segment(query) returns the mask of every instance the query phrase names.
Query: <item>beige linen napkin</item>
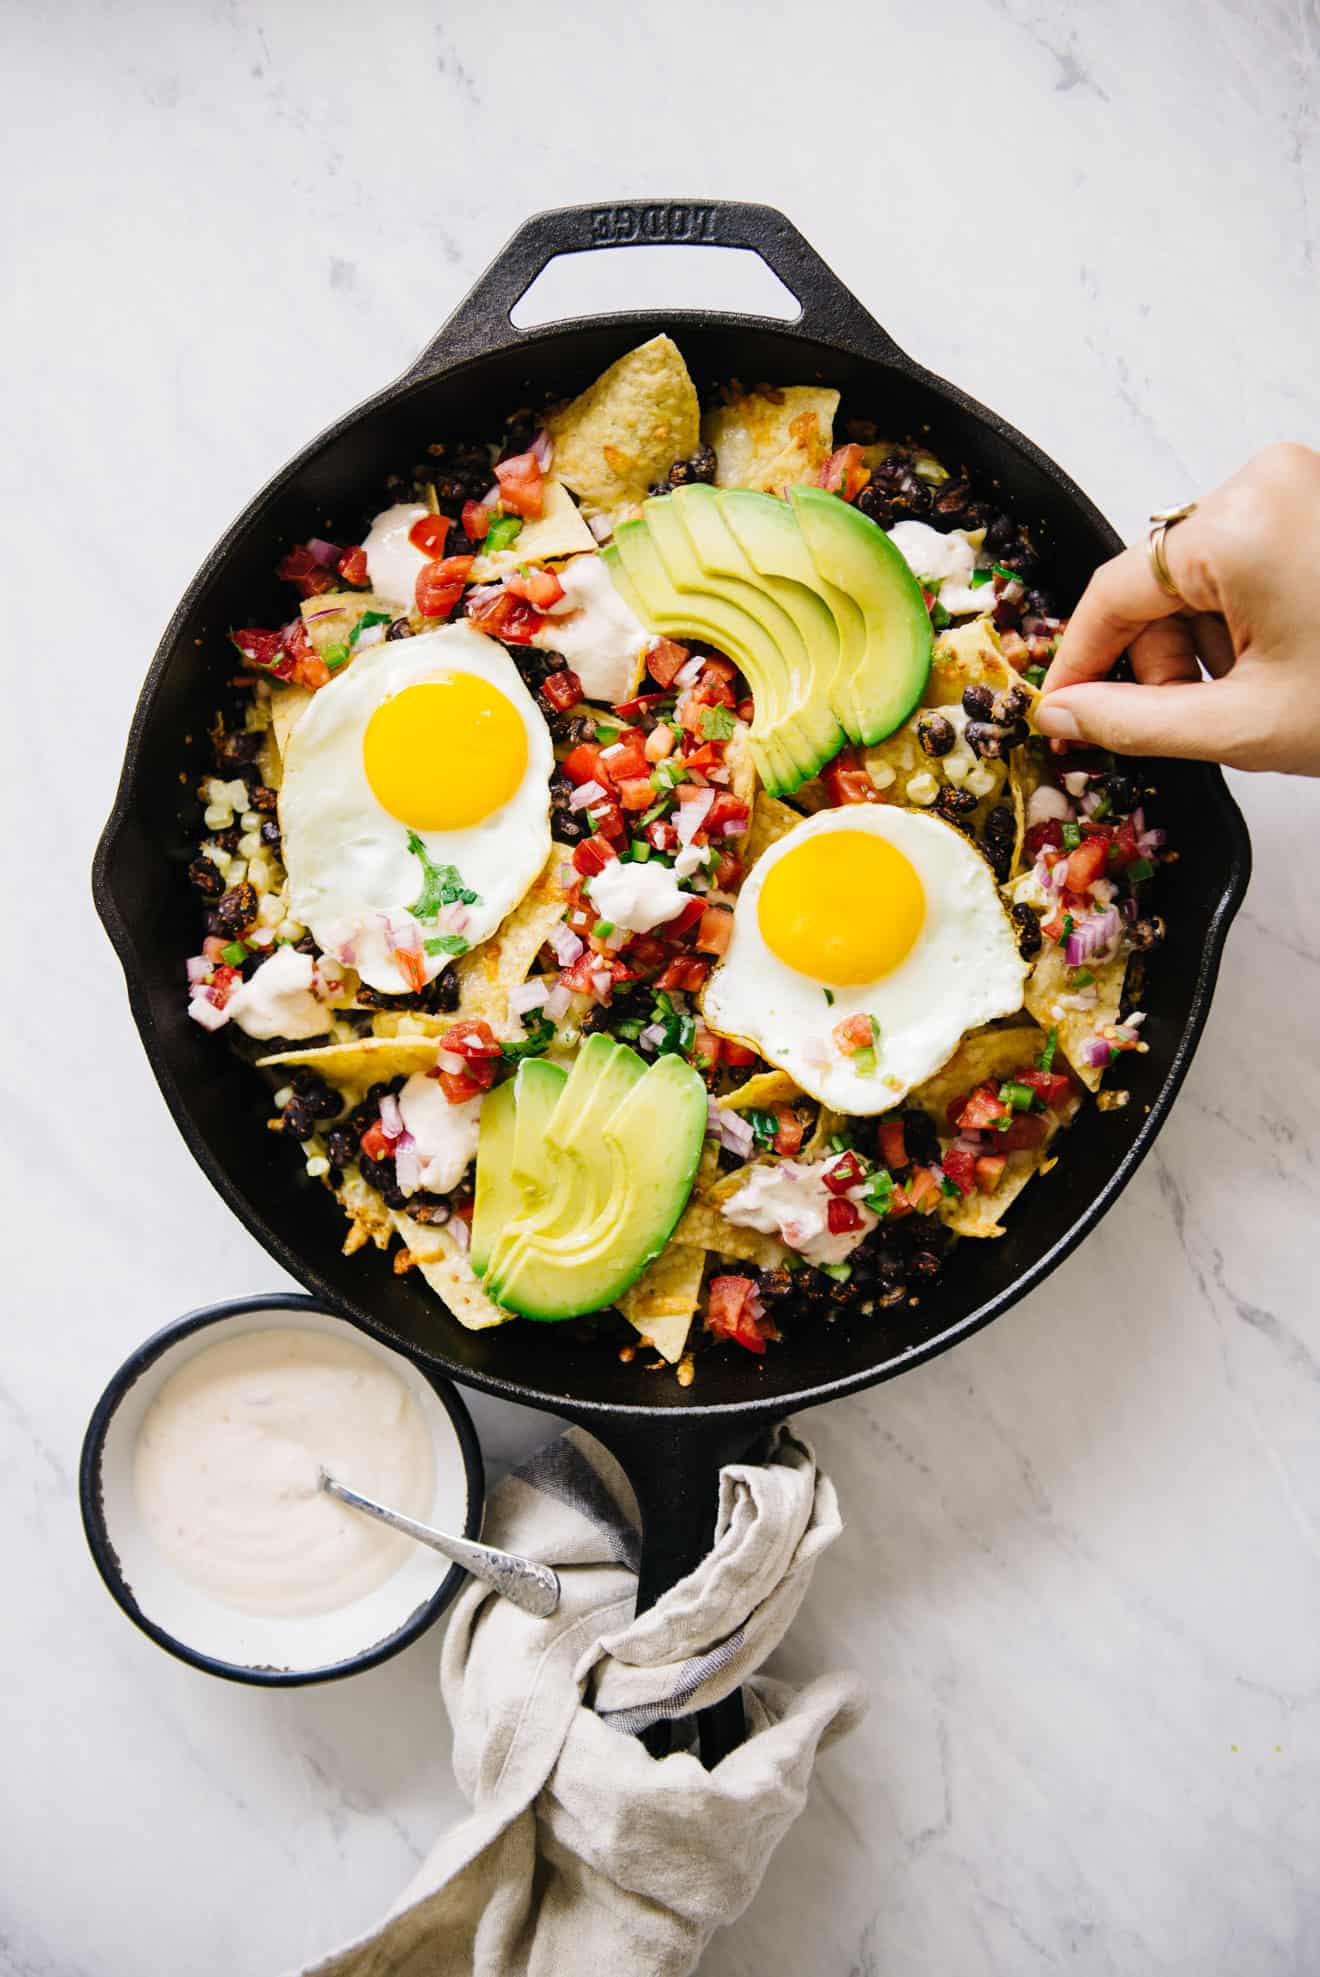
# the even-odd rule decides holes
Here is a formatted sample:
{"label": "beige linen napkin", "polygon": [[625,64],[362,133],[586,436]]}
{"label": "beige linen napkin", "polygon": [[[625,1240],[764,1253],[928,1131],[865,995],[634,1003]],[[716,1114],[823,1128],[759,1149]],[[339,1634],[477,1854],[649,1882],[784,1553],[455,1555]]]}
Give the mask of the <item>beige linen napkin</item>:
{"label": "beige linen napkin", "polygon": [[[556,1566],[564,1587],[557,1615],[539,1621],[471,1582],[456,1602],[443,1650],[440,1684],[454,1730],[454,1767],[473,1812],[440,1840],[395,1907],[375,1930],[314,1966],[314,1977],[680,1977],[692,1970],[715,1929],[737,1917],[753,1897],[773,1851],[803,1807],[818,1746],[852,1726],[864,1704],[855,1679],[835,1673],[797,1689],[756,1672],[792,1623],[818,1557],[842,1529],[835,1493],[805,1444],[781,1428],[765,1463],[729,1465],[722,1473],[715,1544],[702,1565],[643,1616],[633,1619],[639,1539],[633,1493],[616,1461],[580,1430],[572,1430],[499,1485],[489,1501],[484,1537]],[[664,1718],[683,1718],[742,1687],[748,1740],[710,1772],[684,1750],[656,1761],[632,1733]]]}

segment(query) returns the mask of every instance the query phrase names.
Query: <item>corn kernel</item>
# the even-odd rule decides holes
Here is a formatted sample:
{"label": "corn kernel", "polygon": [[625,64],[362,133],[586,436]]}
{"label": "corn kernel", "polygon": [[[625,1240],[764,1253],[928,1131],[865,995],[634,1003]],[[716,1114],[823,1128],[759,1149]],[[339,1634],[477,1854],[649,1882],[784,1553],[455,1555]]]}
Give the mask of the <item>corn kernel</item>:
{"label": "corn kernel", "polygon": [[257,811],[249,809],[243,812],[240,820],[242,829],[246,832],[260,832],[261,816]]}
{"label": "corn kernel", "polygon": [[258,910],[258,921],[261,925],[271,928],[277,927],[286,916],[287,903],[278,893],[268,892],[261,899]]}
{"label": "corn kernel", "polygon": [[273,1102],[275,1108],[281,1112],[288,1105],[293,1096],[292,1086],[286,1086],[278,1089],[274,1095]]}
{"label": "corn kernel", "polygon": [[260,850],[260,837],[257,831],[249,829],[240,839],[238,847],[239,855],[247,859],[253,859]]}
{"label": "corn kernel", "polygon": [[306,1170],[309,1177],[320,1178],[329,1172],[330,1161],[323,1155],[318,1154],[313,1156],[306,1161]]}
{"label": "corn kernel", "polygon": [[227,876],[229,885],[235,885],[240,883],[247,877],[247,867],[246,862],[240,859],[232,859]]}
{"label": "corn kernel", "polygon": [[208,829],[216,830],[228,828],[232,821],[232,811],[228,805],[213,802],[208,804],[204,812],[204,822]]}
{"label": "corn kernel", "polygon": [[929,807],[934,804],[938,796],[938,785],[933,775],[928,771],[920,771],[909,779],[906,785],[906,794],[910,802],[921,807]]}

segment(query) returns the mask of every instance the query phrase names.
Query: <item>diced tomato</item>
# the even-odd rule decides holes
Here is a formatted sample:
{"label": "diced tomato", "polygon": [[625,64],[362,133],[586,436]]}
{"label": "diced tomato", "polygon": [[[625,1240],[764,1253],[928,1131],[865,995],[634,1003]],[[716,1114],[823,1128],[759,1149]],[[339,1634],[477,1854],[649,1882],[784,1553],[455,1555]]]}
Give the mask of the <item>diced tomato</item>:
{"label": "diced tomato", "polygon": [[426,562],[418,573],[415,584],[415,605],[420,615],[433,618],[447,618],[458,603],[469,575],[474,557],[468,554]]}
{"label": "diced tomato", "polygon": [[929,1213],[939,1201],[941,1192],[938,1180],[928,1166],[916,1169],[904,1188],[895,1192],[904,1196],[908,1207],[916,1212]]}
{"label": "diced tomato", "polygon": [[598,874],[617,854],[612,845],[598,834],[583,840],[574,848],[572,862],[575,869],[585,878]]}
{"label": "diced tomato", "polygon": [[248,628],[230,633],[232,644],[247,663],[257,666],[283,679],[292,676],[295,661],[286,648],[284,632]]}
{"label": "diced tomato", "polygon": [[748,695],[738,703],[737,710],[738,717],[745,725],[751,725],[755,718],[755,705],[753,696]]}
{"label": "diced tomato", "polygon": [[725,826],[736,825],[740,831],[745,829],[751,817],[747,804],[728,791],[718,791],[704,821],[704,828],[708,836],[712,838],[717,834],[725,835]]}
{"label": "diced tomato", "polygon": [[710,658],[705,661],[694,690],[706,705],[720,705],[731,708],[736,707],[737,699],[733,686],[736,676],[736,669],[729,661],[717,658]]}
{"label": "diced tomato", "polygon": [[306,545],[298,545],[285,556],[277,567],[277,574],[282,580],[294,583],[303,599],[337,589],[340,579],[335,571],[321,565]]}
{"label": "diced tomato", "polygon": [[715,868],[711,882],[715,889],[730,893],[735,892],[741,884],[744,873],[743,861],[733,854],[724,854]]}
{"label": "diced tomato", "polygon": [[851,504],[871,479],[871,469],[864,464],[862,447],[854,442],[835,450],[819,473],[819,483],[826,490],[837,494]]}
{"label": "diced tomato", "polygon": [[703,1024],[698,1023],[695,1029],[692,1046],[692,1060],[700,1069],[713,1070],[718,1067],[723,1053],[722,1048],[723,1040],[713,1034]]}
{"label": "diced tomato", "polygon": [[1024,858],[1029,863],[1034,863],[1044,848],[1063,849],[1062,821],[1056,818],[1051,818],[1033,825],[1027,830],[1024,840]]}
{"label": "diced tomato", "polygon": [[625,779],[649,776],[651,766],[645,754],[645,737],[640,730],[630,729],[622,732],[614,743],[602,750],[602,758],[609,777],[620,784]]}
{"label": "diced tomato", "polygon": [[706,1328],[715,1336],[728,1339],[759,1355],[764,1355],[767,1336],[777,1336],[767,1318],[757,1319],[751,1306],[756,1287],[752,1278],[728,1275],[713,1278],[708,1286]]}
{"label": "diced tomato", "polygon": [[1137,833],[1129,817],[1120,824],[1108,849],[1108,861],[1115,869],[1122,870],[1139,859],[1141,855],[1137,840]]}
{"label": "diced tomato", "polygon": [[742,1068],[755,1064],[758,1054],[754,1048],[726,1038],[724,1041],[723,1056],[725,1063],[732,1068]]}
{"label": "diced tomato", "polygon": [[866,1177],[867,1165],[855,1151],[849,1149],[821,1169],[821,1178],[826,1186],[832,1193],[842,1195]]}
{"label": "diced tomato", "polygon": [[976,1185],[980,1191],[988,1194],[993,1193],[998,1186],[1007,1164],[1007,1154],[979,1155],[975,1160]]}
{"label": "diced tomato", "polygon": [[989,1083],[984,1083],[973,1090],[967,1097],[954,1122],[962,1131],[978,1131],[996,1128],[998,1120],[1012,1115],[1012,1108],[999,1099],[997,1088]]}
{"label": "diced tomato", "polygon": [[799,1114],[789,1105],[778,1103],[772,1109],[778,1125],[774,1143],[774,1151],[784,1157],[792,1157],[799,1151],[804,1137],[804,1124]]}
{"label": "diced tomato", "polygon": [[1041,1071],[1035,1068],[1013,1073],[1014,1081],[1026,1085],[1035,1092],[1042,1105],[1047,1108],[1055,1107],[1069,1096],[1073,1088],[1071,1079],[1067,1074]]}
{"label": "diced tomato", "polygon": [[644,693],[616,704],[614,710],[621,719],[633,723],[657,707],[667,702],[670,697],[668,693],[658,691],[653,693]]}
{"label": "diced tomato", "polygon": [[1045,1138],[1050,1125],[1044,1114],[1024,1113],[1015,1116],[1007,1128],[996,1133],[993,1144],[996,1150],[1005,1153],[1028,1148],[1040,1144]]}
{"label": "diced tomato", "polygon": [[834,1197],[827,1204],[827,1226],[831,1233],[851,1232],[862,1227],[862,1215],[857,1205],[851,1201],[841,1197]]}
{"label": "diced tomato", "polygon": [[454,1025],[439,1038],[439,1048],[470,1060],[497,1060],[501,1054],[500,1045],[489,1025],[484,1019],[466,1019]]}
{"label": "diced tomato", "polygon": [[881,1162],[893,1172],[908,1166],[909,1158],[906,1148],[904,1123],[901,1119],[886,1119],[881,1122],[879,1129],[879,1149]]}
{"label": "diced tomato", "polygon": [[597,834],[613,840],[622,838],[626,835],[621,806],[611,798],[599,798],[589,805],[586,813],[595,825]]}
{"label": "diced tomato", "polygon": [[561,765],[562,771],[577,787],[595,781],[608,790],[610,784],[610,774],[601,761],[601,750],[598,744],[588,742],[576,745],[564,759]]}
{"label": "diced tomato", "polygon": [[733,927],[733,915],[731,909],[717,905],[706,907],[700,921],[695,944],[700,951],[718,956],[726,952],[730,941]]}
{"label": "diced tomato", "polygon": [[1067,865],[1067,888],[1075,893],[1085,893],[1095,880],[1103,876],[1108,854],[1108,842],[1102,837],[1088,837],[1070,855]]}
{"label": "diced tomato", "polygon": [[565,712],[583,699],[583,688],[579,676],[570,669],[563,669],[549,675],[542,684],[540,691],[543,696],[556,711]]}
{"label": "diced tomato", "polygon": [[438,559],[443,557],[445,542],[452,524],[449,517],[437,514],[428,514],[419,518],[410,528],[408,534],[408,541],[428,558]]}
{"label": "diced tomato", "polygon": [[642,812],[649,808],[654,798],[654,793],[648,777],[626,779],[621,784],[619,790],[619,803],[625,812]]}
{"label": "diced tomato", "polygon": [[645,837],[654,849],[664,852],[676,851],[679,842],[675,824],[665,819],[657,819],[645,828]]}
{"label": "diced tomato", "polygon": [[241,969],[226,964],[222,964],[214,968],[209,986],[210,990],[210,999],[218,1009],[223,1009],[232,995],[242,982]]}
{"label": "diced tomato", "polygon": [[683,763],[689,773],[704,777],[723,768],[725,759],[724,743],[714,741],[697,743],[694,733],[689,731],[684,734]]}
{"label": "diced tomato", "polygon": [[495,471],[500,490],[501,505],[508,511],[527,519],[538,519],[543,512],[544,490],[543,473],[535,453],[526,452],[497,463]]}
{"label": "diced tomato", "polygon": [[438,1081],[449,1103],[455,1105],[467,1102],[488,1088],[478,1077],[466,1072],[456,1073],[442,1070],[438,1075]]}
{"label": "diced tomato", "polygon": [[283,637],[285,650],[292,661],[292,669],[287,675],[293,682],[313,692],[326,684],[332,676],[328,666],[315,647],[302,619],[298,618],[285,627]]}
{"label": "diced tomato", "polygon": [[706,910],[704,900],[699,896],[693,895],[676,916],[663,924],[665,935],[671,939],[679,938],[702,920]]}
{"label": "diced tomato", "polygon": [[361,1151],[371,1160],[378,1162],[393,1157],[394,1149],[393,1142],[387,1137],[379,1120],[376,1120],[363,1135],[361,1141]]}
{"label": "diced tomato", "polygon": [[540,610],[545,611],[562,599],[565,593],[561,582],[554,572],[546,569],[529,568],[510,575],[505,579],[505,588],[510,594],[522,598]]}
{"label": "diced tomato", "polygon": [[941,1163],[945,1174],[964,1196],[973,1192],[976,1186],[976,1174],[977,1156],[969,1149],[952,1146],[945,1152]]}
{"label": "diced tomato", "polygon": [[354,546],[345,551],[338,564],[338,573],[343,580],[351,586],[359,588],[365,587],[369,581],[367,559],[365,549],[359,546]]}
{"label": "diced tomato", "polygon": [[681,955],[674,958],[658,978],[656,986],[663,991],[680,990],[693,993],[703,986],[709,972],[709,963],[695,956]]}
{"label": "diced tomato", "polygon": [[644,974],[657,972],[665,966],[670,956],[668,946],[652,933],[635,934],[628,946],[629,964],[638,972]]}
{"label": "diced tomato", "polygon": [[468,500],[463,505],[461,516],[463,530],[471,541],[480,542],[487,536],[494,512],[480,501]]}
{"label": "diced tomato", "polygon": [[845,747],[823,771],[822,776],[833,807],[862,803],[877,803],[883,800],[881,793],[855,750]]}
{"label": "diced tomato", "polygon": [[874,1033],[871,1018],[865,1014],[856,1014],[845,1019],[834,1026],[832,1034],[837,1047],[846,1055],[850,1056],[865,1048],[873,1047]]}
{"label": "diced tomato", "polygon": [[507,644],[533,644],[544,623],[542,615],[524,600],[501,588],[495,596],[482,598],[469,597],[466,608],[467,616],[485,632]]}
{"label": "diced tomato", "polygon": [[687,662],[691,654],[685,647],[662,637],[648,651],[646,659],[647,670],[658,685],[666,689],[672,686],[678,673]]}
{"label": "diced tomato", "polygon": [[425,961],[421,952],[396,946],[393,951],[393,958],[410,991],[417,992],[424,988],[426,984]]}

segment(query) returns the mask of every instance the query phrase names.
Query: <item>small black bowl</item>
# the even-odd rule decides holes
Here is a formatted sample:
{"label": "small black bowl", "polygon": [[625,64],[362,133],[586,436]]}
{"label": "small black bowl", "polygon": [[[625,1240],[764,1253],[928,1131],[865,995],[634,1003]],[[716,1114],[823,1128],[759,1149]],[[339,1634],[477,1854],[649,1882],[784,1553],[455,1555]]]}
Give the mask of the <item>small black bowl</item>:
{"label": "small black bowl", "polygon": [[288,1687],[343,1678],[380,1664],[416,1639],[439,1618],[458,1590],[464,1572],[418,1544],[386,1585],[332,1614],[293,1618],[243,1615],[214,1601],[184,1581],[155,1548],[141,1523],[133,1487],[133,1452],[142,1417],[167,1377],[220,1336],[281,1326],[344,1335],[384,1362],[402,1379],[430,1427],[436,1452],[436,1493],[428,1521],[472,1539],[480,1537],[484,1499],[484,1466],[471,1418],[453,1386],[439,1374],[380,1344],[328,1305],[308,1296],[282,1293],[225,1301],[190,1312],[145,1341],[115,1373],[93,1411],[83,1443],[80,1467],[80,1499],[85,1532],[94,1561],[114,1599],[147,1636],[176,1657],[215,1676],[262,1686]]}

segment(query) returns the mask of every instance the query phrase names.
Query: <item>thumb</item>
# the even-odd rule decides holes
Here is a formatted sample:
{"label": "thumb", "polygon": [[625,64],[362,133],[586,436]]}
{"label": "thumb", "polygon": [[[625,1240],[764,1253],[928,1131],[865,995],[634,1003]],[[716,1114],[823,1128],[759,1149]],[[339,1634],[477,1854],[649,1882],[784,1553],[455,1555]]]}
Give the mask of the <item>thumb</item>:
{"label": "thumb", "polygon": [[1089,743],[1124,754],[1196,758],[1248,766],[1254,737],[1245,693],[1230,677],[1221,681],[1187,681],[1155,686],[1118,682],[1099,682],[1069,687],[1049,694],[1037,705],[1036,722],[1040,732],[1051,739]]}

